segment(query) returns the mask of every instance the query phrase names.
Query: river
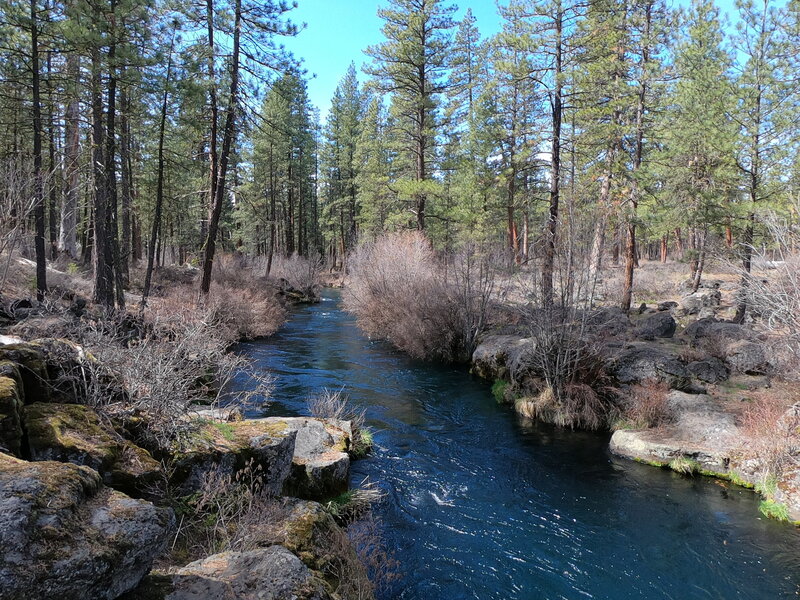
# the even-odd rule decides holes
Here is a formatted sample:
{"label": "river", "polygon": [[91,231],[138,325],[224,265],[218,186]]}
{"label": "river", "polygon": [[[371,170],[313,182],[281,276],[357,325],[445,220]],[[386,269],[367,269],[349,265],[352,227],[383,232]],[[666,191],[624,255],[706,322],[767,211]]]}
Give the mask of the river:
{"label": "river", "polygon": [[353,402],[367,410],[368,424],[375,432],[376,449],[369,458],[353,463],[353,485],[368,477],[387,493],[376,512],[385,526],[386,543],[401,563],[400,577],[385,597],[408,600],[513,599],[527,600],[574,599],[771,599],[800,597],[800,530],[760,516],[756,494],[714,479],[686,477],[613,457],[607,450],[608,435],[562,430],[546,425],[521,422],[512,411],[495,403],[488,384],[457,367],[445,367],[415,362],[384,343],[364,338],[351,316],[340,310],[338,292],[326,289],[321,303],[296,309],[288,323],[270,339],[242,344],[239,350],[276,377],[275,399],[267,414],[305,414],[305,398],[324,388],[343,389]]}

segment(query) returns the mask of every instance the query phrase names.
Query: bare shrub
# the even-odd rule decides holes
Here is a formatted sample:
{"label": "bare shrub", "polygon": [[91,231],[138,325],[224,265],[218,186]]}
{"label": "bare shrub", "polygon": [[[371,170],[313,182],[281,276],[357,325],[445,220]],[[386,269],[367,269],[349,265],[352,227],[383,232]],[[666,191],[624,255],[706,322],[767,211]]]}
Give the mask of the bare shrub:
{"label": "bare shrub", "polygon": [[657,427],[670,422],[674,418],[667,399],[669,391],[669,386],[663,382],[652,380],[648,380],[641,383],[631,386],[624,396],[622,403],[622,419],[626,427],[638,429]]}
{"label": "bare shrub", "polygon": [[695,343],[695,348],[704,354],[724,361],[727,356],[727,350],[731,340],[722,335],[713,333],[709,333],[698,338]]}
{"label": "bare shrub", "polygon": [[310,299],[318,297],[324,266],[324,260],[319,254],[313,253],[308,257],[302,257],[296,253],[289,257],[274,255],[270,276],[286,282],[291,289]]}
{"label": "bare shrub", "polygon": [[739,292],[740,302],[745,305],[761,327],[771,333],[777,341],[775,348],[778,361],[784,365],[783,373],[788,377],[796,377],[796,367],[800,360],[800,258],[795,251],[798,246],[798,233],[794,227],[781,220],[776,214],[764,215],[763,224],[766,230],[768,243],[763,247],[751,247],[753,272],[747,272],[739,266],[731,265],[742,277],[742,286]]}
{"label": "bare shrub", "polygon": [[[335,592],[343,598],[350,600],[373,600],[377,593],[385,593],[394,581],[399,579],[399,563],[387,547],[384,540],[382,524],[374,514],[368,513],[359,520],[353,523],[345,530],[332,530],[329,534],[327,543],[332,559],[327,568],[327,575],[339,583]],[[351,558],[354,552],[356,560]]]}
{"label": "bare shrub", "polygon": [[233,474],[220,467],[210,470],[204,475],[198,492],[183,500],[178,507],[181,517],[172,548],[173,554],[180,555],[181,560],[190,560],[230,550],[246,549],[247,533],[258,523],[262,523],[279,513],[279,507],[274,498],[264,492],[264,477],[261,467],[251,459],[244,467]]}
{"label": "bare shrub", "polygon": [[363,244],[349,258],[350,282],[345,289],[344,304],[346,309],[356,315],[360,327],[369,335],[387,340],[413,357],[446,361],[466,360],[474,348],[475,341],[483,328],[493,288],[493,273],[487,259],[473,249],[465,249],[449,271],[440,263],[428,240],[420,232],[405,232],[383,236],[374,242]]}
{"label": "bare shrub", "polygon": [[779,479],[793,454],[800,450],[800,404],[795,404],[794,408],[787,408],[787,399],[779,397],[759,398],[749,405],[741,415],[740,422],[746,441],[743,445],[743,453],[750,458],[754,458],[760,463],[764,479],[763,484],[770,480],[774,482]]}
{"label": "bare shrub", "polygon": [[342,391],[333,391],[325,389],[308,399],[307,407],[312,417],[345,421],[350,421],[353,437],[350,452],[356,457],[362,456],[368,453],[372,445],[372,435],[369,429],[365,426],[366,410],[354,407]]}

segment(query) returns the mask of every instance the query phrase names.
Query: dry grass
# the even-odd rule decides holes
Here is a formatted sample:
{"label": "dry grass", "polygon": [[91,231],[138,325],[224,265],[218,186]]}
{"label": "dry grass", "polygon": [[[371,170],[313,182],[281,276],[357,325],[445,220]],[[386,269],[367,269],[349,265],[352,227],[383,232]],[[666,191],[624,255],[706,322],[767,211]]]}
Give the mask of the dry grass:
{"label": "dry grass", "polygon": [[[762,485],[769,481],[775,482],[779,479],[800,445],[800,407],[797,403],[800,398],[795,391],[790,398],[774,393],[756,398],[742,413],[739,420],[745,439],[742,448],[743,455],[759,462],[763,478]],[[793,401],[796,408],[790,408]]]}
{"label": "dry grass", "polygon": [[674,418],[668,403],[667,398],[669,391],[669,386],[665,383],[657,381],[646,381],[639,384],[633,385],[624,396],[622,407],[621,421],[624,427],[636,429],[651,428],[660,426],[668,423]]}

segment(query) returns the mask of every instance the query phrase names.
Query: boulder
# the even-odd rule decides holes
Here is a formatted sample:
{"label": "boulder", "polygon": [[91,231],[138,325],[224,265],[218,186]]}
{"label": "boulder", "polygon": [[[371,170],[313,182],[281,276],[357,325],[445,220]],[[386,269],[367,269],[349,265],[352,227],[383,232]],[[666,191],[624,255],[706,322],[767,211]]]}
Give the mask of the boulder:
{"label": "boulder", "polygon": [[0,363],[0,452],[6,452],[17,456],[21,456],[23,434],[21,413],[23,404],[23,393],[20,383],[21,379],[15,365],[8,362]]}
{"label": "boulder", "polygon": [[729,374],[728,369],[722,361],[714,357],[707,357],[707,358],[689,363],[686,367],[692,376],[703,382],[708,383],[715,384],[727,379]]}
{"label": "boulder", "polygon": [[689,295],[681,299],[675,311],[680,315],[689,315],[698,314],[704,308],[711,308],[719,306],[721,301],[721,293],[716,289],[703,289]]}
{"label": "boulder", "polygon": [[100,475],[88,467],[58,462],[27,462],[0,454],[0,546],[4,550],[0,556],[0,588],[2,596],[19,600],[52,598],[60,600],[112,600],[136,586],[151,567],[154,560],[164,548],[174,523],[172,510],[156,507],[148,502],[133,499],[103,486]]}
{"label": "boulder", "polygon": [[619,382],[623,384],[634,384],[649,380],[661,381],[676,389],[684,389],[690,385],[690,374],[675,355],[658,346],[637,342],[627,346],[611,357],[608,363],[609,368]]}
{"label": "boulder", "polygon": [[125,595],[121,600],[327,600],[331,598],[322,582],[305,566],[301,560],[284,547],[276,545],[271,547],[243,552],[223,552],[189,564],[171,575],[149,576],[139,588]]}
{"label": "boulder", "polygon": [[199,418],[193,422],[191,432],[185,436],[181,446],[173,451],[174,473],[170,480],[185,494],[189,494],[201,488],[206,477],[214,470],[231,476],[245,468],[259,468],[265,492],[272,495],[280,495],[292,470],[292,462],[295,451],[296,430],[289,429],[280,423],[273,423],[266,419],[225,422]]}
{"label": "boulder", "polygon": [[472,354],[472,372],[482,378],[490,380],[506,379],[509,375],[508,369],[509,355],[516,349],[526,343],[527,339],[514,335],[490,335],[483,338]]}
{"label": "boulder", "polygon": [[627,313],[618,307],[603,307],[593,311],[586,317],[586,330],[593,334],[602,337],[613,337],[625,333],[632,325]]}
{"label": "boulder", "polygon": [[611,436],[610,450],[617,455],[650,463],[665,465],[678,458],[687,458],[695,461],[705,470],[723,474],[728,472],[731,460],[738,448],[740,433],[735,423],[734,415],[722,409],[709,395],[693,395],[678,391],[671,391],[666,400],[674,418],[672,424],[655,429],[635,430],[618,430]]}
{"label": "boulder", "polygon": [[754,375],[763,374],[769,371],[769,362],[764,347],[758,343],[745,340],[741,340],[727,345],[725,352],[726,356],[725,360],[732,370],[746,374]]}
{"label": "boulder", "polygon": [[704,318],[691,323],[683,330],[683,335],[693,341],[697,341],[705,337],[715,337],[722,340],[730,341],[749,340],[754,339],[754,334],[750,329],[740,324],[724,321],[719,321],[713,318]]}
{"label": "boulder", "polygon": [[88,466],[99,472],[107,485],[134,496],[140,496],[147,493],[147,488],[159,477],[161,470],[160,464],[147,451],[124,439],[115,431],[102,423],[96,412],[86,406],[73,404],[36,403],[23,408],[23,421],[27,432],[28,450],[33,461],[54,460]]}
{"label": "boulder", "polygon": [[646,340],[652,340],[656,338],[669,338],[673,337],[677,326],[675,321],[669,312],[658,312],[642,319],[637,323],[636,330],[637,337]]}
{"label": "boulder", "polygon": [[678,303],[673,301],[667,301],[658,303],[657,310],[661,312],[665,311],[669,311],[678,306]]}
{"label": "boulder", "polygon": [[349,475],[350,459],[348,452],[351,442],[348,422],[301,417],[287,418],[274,417],[243,422],[264,425],[284,434],[296,433],[296,440],[292,462],[291,474],[284,488],[284,493],[310,500],[326,500],[345,492],[349,486]]}

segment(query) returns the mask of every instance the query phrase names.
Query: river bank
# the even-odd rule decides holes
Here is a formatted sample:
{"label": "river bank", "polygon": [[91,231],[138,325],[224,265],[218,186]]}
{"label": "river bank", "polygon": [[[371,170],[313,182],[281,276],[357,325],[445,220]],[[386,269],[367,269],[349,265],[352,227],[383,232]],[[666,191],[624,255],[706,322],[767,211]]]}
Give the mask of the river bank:
{"label": "river bank", "polygon": [[[175,288],[168,298],[156,297],[147,315],[105,314],[72,291],[44,305],[25,301],[1,302],[0,367],[0,546],[0,598],[12,600],[52,598],[149,600],[157,598],[256,598],[265,589],[275,598],[335,600],[373,596],[368,576],[347,535],[351,461],[368,453],[368,442],[352,421],[323,417],[242,417],[243,408],[255,410],[267,401],[272,382],[228,350],[235,337],[258,330],[272,332],[290,307],[311,299],[282,281],[261,291],[276,295],[260,299],[247,309],[233,303],[234,311],[220,318],[217,303],[202,307],[178,304]],[[244,378],[249,388],[240,395],[226,391],[232,376]],[[192,293],[192,286],[176,284],[177,290]],[[228,409],[217,408],[220,399],[232,404]],[[224,284],[218,292],[224,296],[232,287]],[[79,277],[64,279],[79,286]]]}
{"label": "river bank", "polygon": [[434,598],[528,599],[532,597],[628,599],[792,597],[798,586],[800,532],[772,520],[758,517],[758,497],[748,490],[708,478],[690,478],[615,457],[608,452],[609,433],[567,430],[522,418],[493,400],[490,384],[466,372],[465,367],[416,361],[379,340],[371,340],[360,333],[353,316],[341,311],[339,291],[325,289],[321,303],[300,309],[273,338],[241,344],[239,350],[277,378],[271,414],[304,414],[306,407],[300,399],[322,388],[343,389],[354,405],[367,410],[367,424],[376,434],[373,456],[352,465],[351,485],[367,479],[378,484],[386,496],[374,509],[388,548],[399,562],[398,577],[379,598],[412,600]]}
{"label": "river bank", "polygon": [[[800,524],[800,406],[796,386],[777,377],[767,341],[750,327],[714,318],[711,307],[703,319],[687,313],[686,306],[712,304],[707,298],[719,298],[719,292],[712,289],[686,298],[682,303],[672,302],[643,308],[632,318],[616,309],[598,309],[587,318],[586,335],[603,341],[596,345],[598,357],[615,386],[612,393],[621,399],[619,412],[607,416],[613,433],[608,447],[615,455],[686,474],[717,477],[757,491],[762,496],[761,512],[771,517]],[[535,362],[538,340],[520,335],[487,335],[481,340],[471,358],[471,371],[493,383],[497,400],[510,404],[523,417],[557,423],[559,416],[538,390],[544,389]],[[626,413],[626,403],[651,403],[643,409],[658,410],[660,422],[642,423]]]}

